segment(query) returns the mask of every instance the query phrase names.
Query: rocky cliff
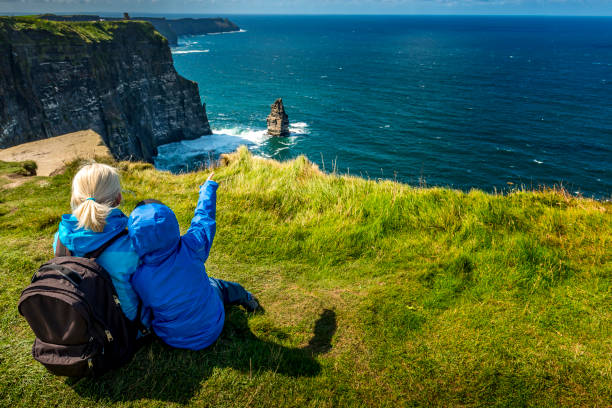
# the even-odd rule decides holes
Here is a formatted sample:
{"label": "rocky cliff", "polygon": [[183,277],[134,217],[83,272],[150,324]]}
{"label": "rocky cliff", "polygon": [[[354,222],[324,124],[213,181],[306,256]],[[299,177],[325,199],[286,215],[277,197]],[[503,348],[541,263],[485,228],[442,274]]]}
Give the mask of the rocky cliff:
{"label": "rocky cliff", "polygon": [[0,17],[0,130],[0,148],[85,129],[92,129],[99,133],[117,159],[134,159],[152,161],[159,145],[185,139],[192,139],[211,133],[204,107],[201,103],[197,84],[182,77],[175,71],[168,43],[149,23],[133,21],[95,22],[55,22],[26,17]]}

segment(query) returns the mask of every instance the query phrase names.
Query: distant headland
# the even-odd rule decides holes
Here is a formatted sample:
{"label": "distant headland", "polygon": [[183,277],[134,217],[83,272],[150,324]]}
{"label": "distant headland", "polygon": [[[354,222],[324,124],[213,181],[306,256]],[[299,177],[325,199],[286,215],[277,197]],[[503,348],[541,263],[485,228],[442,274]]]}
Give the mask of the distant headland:
{"label": "distant headland", "polygon": [[131,17],[125,12],[124,17],[120,18],[104,17],[96,15],[66,15],[44,14],[37,16],[38,18],[51,21],[83,22],[133,20],[150,22],[155,28],[159,32],[167,39],[170,45],[178,45],[178,36],[191,35],[213,34],[239,31],[240,27],[228,19],[219,17],[215,18],[191,18],[169,19],[157,17]]}

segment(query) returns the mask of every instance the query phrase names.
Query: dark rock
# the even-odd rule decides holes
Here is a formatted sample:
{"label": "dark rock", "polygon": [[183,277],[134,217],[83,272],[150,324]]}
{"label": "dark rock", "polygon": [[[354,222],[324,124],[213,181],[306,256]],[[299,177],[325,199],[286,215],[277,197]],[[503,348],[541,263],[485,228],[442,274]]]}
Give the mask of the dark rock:
{"label": "dark rock", "polygon": [[197,84],[178,75],[174,68],[171,53],[167,42],[149,23],[132,21],[98,22],[76,24],[65,22],[44,22],[30,18],[16,18],[0,17],[0,123],[0,149],[28,142],[90,128],[100,134],[115,158],[152,161],[159,145],[186,139],[194,139],[211,133],[205,109],[201,102]]}
{"label": "dark rock", "polygon": [[271,110],[270,114],[267,118],[267,122],[268,134],[275,136],[289,136],[289,124],[288,115],[286,114],[282,100],[282,98],[278,98],[271,106]]}

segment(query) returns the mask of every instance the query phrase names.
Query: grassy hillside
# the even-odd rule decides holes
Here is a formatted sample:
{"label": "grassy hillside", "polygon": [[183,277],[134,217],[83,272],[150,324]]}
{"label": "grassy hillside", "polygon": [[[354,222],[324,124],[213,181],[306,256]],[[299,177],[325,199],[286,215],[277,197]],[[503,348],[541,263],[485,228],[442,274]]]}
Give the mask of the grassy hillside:
{"label": "grassy hillside", "polygon": [[150,23],[139,21],[105,21],[85,22],[51,21],[38,18],[35,16],[22,16],[14,17],[0,16],[0,40],[7,35],[7,30],[26,32],[31,31],[35,31],[41,35],[48,34],[50,40],[56,43],[62,38],[69,39],[76,36],[88,43],[97,42],[108,41],[112,39],[116,30],[121,27],[129,24],[133,29],[139,29],[148,34],[158,36],[163,38],[153,27]]}
{"label": "grassy hillside", "polygon": [[[220,407],[325,406],[609,406],[612,400],[612,204],[570,197],[558,191],[516,192],[503,197],[476,191],[466,193],[445,189],[417,189],[397,183],[325,175],[303,157],[283,164],[251,157],[246,148],[231,156],[229,165],[218,170],[218,230],[207,267],[211,276],[239,281],[259,296],[267,312],[262,315],[248,315],[236,307],[229,312],[222,337],[208,350],[196,352],[169,349],[156,341],[140,350],[131,365],[98,379],[71,380],[51,376],[28,355],[34,336],[15,308],[20,294],[39,264],[51,256],[50,245],[61,214],[69,211],[70,179],[78,166],[72,164],[65,174],[46,179],[37,178],[14,189],[0,191],[0,404],[11,406],[168,406],[179,404]],[[173,207],[183,228],[187,226],[196,203],[198,186],[206,179],[206,171],[175,176],[142,164],[121,163],[125,201],[122,209],[128,214],[142,198],[155,197]],[[2,172],[18,166],[0,166]]]}

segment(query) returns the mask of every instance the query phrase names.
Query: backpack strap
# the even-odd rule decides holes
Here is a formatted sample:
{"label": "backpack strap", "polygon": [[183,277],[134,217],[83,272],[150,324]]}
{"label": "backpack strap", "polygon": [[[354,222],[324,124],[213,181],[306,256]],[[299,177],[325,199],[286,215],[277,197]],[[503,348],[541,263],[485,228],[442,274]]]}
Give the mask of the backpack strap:
{"label": "backpack strap", "polygon": [[[121,237],[128,234],[128,230],[124,228],[120,233],[113,237],[99,248],[84,255],[85,258],[93,259],[97,258],[111,245],[117,240]],[[61,241],[58,236],[56,244],[55,257],[59,257],[72,256],[71,252]]]}
{"label": "backpack strap", "polygon": [[97,249],[88,253],[83,256],[86,258],[95,259],[99,257],[104,251],[116,241],[120,238],[128,234],[128,230],[124,229],[118,234],[113,237]]}
{"label": "backpack strap", "polygon": [[142,318],[142,300],[139,299],[136,318],[134,322],[135,322],[137,328],[140,332],[142,336],[146,336],[150,334],[150,333],[149,329],[145,326],[144,325],[141,320]]}
{"label": "backpack strap", "polygon": [[56,244],[55,253],[55,257],[61,257],[72,256],[71,252],[69,251],[67,247],[65,247],[61,241],[58,236]]}

